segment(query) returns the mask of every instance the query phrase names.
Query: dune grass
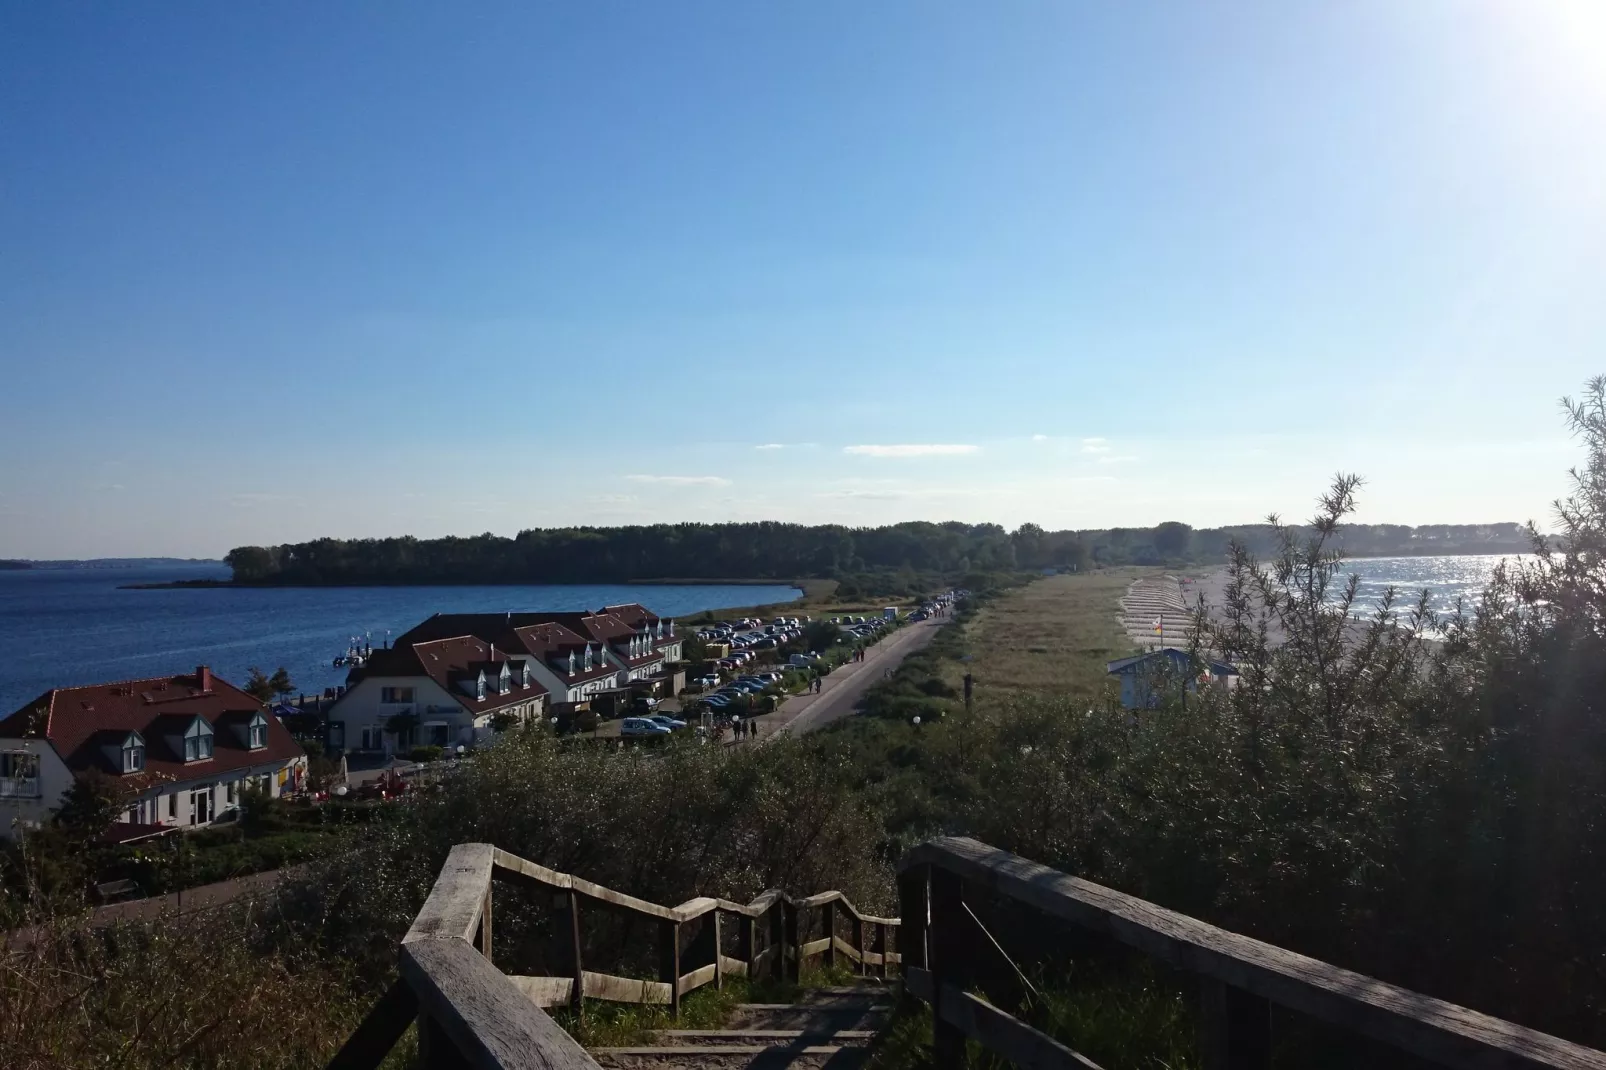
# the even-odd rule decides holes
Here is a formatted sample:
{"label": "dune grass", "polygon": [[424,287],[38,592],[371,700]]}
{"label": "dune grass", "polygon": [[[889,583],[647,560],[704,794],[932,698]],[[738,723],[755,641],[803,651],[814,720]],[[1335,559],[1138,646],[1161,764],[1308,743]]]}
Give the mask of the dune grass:
{"label": "dune grass", "polygon": [[947,661],[942,670],[944,682],[957,688],[967,668],[973,675],[977,706],[984,710],[1022,697],[1050,695],[1093,704],[1106,695],[1105,662],[1133,652],[1117,621],[1119,598],[1133,580],[1159,570],[1133,567],[1045,577],[1004,593],[985,604],[967,625],[963,645],[972,658],[970,662]]}

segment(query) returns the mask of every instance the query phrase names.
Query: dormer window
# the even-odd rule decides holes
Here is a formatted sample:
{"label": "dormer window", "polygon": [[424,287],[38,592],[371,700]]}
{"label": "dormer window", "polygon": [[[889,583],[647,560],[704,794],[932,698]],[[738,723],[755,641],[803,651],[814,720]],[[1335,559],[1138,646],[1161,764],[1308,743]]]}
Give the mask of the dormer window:
{"label": "dormer window", "polygon": [[140,772],[145,768],[145,742],[138,732],[130,732],[123,742],[121,750],[121,772],[125,774]]}
{"label": "dormer window", "polygon": [[267,747],[268,729],[268,724],[265,716],[260,711],[254,714],[248,726],[248,748],[252,750],[261,749]]}
{"label": "dormer window", "polygon": [[584,656],[584,668],[588,671],[593,668],[593,655],[591,646],[588,644],[585,649]]}
{"label": "dormer window", "polygon": [[482,671],[477,678],[476,685],[476,697],[482,701],[486,696],[486,679]]}
{"label": "dormer window", "polygon": [[574,675],[576,671],[576,654],[571,650],[568,656],[568,675]]}
{"label": "dormer window", "polygon": [[498,678],[498,686],[499,694],[505,695],[508,694],[511,688],[511,671],[509,667],[504,664]]}
{"label": "dormer window", "polygon": [[521,687],[528,688],[531,683],[531,671],[527,662],[522,666],[521,677]]}
{"label": "dormer window", "polygon": [[204,719],[197,716],[183,735],[184,762],[191,762],[209,759],[213,756],[213,729]]}

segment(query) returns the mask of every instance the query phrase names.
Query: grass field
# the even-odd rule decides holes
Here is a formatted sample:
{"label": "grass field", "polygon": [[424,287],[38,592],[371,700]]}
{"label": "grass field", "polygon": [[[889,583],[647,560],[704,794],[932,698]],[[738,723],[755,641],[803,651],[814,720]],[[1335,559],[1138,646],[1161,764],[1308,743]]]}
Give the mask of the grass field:
{"label": "grass field", "polygon": [[[1051,694],[1089,702],[1099,699],[1108,685],[1104,667],[1107,661],[1135,652],[1117,624],[1118,599],[1133,580],[1158,570],[1132,567],[1046,577],[1006,593],[988,603],[966,627],[965,646],[973,658],[968,666],[973,676],[978,710],[1022,696]],[[950,662],[944,668],[945,682],[957,687],[967,665]]]}

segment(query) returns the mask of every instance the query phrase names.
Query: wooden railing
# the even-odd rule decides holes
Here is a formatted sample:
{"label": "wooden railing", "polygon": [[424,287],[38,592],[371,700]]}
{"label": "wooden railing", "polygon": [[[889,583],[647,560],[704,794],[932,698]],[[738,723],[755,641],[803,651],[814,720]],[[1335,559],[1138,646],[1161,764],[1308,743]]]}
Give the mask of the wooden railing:
{"label": "wooden railing", "polygon": [[915,847],[898,866],[905,992],[933,1005],[935,1061],[939,1070],[960,1066],[967,1038],[1017,1066],[1061,1070],[1098,1070],[1089,1060],[975,994],[987,974],[1018,969],[981,920],[997,903],[1020,907],[1133,948],[1198,979],[1201,1053],[1208,1070],[1262,1070],[1270,1063],[1272,1010],[1274,1005],[1400,1051],[1453,1067],[1606,1070],[1606,1054],[1245,937],[968,839],[944,837]]}
{"label": "wooden railing", "polygon": [[[670,909],[539,865],[484,843],[455,846],[401,946],[400,976],[330,1064],[330,1070],[373,1070],[416,1019],[423,1065],[508,1070],[515,1068],[596,1068],[594,1060],[541,1009],[557,1005],[580,1006],[586,998],[667,1005],[677,1015],[684,995],[736,975],[797,980],[806,961],[818,957],[830,965],[846,959],[861,973],[885,974],[901,958],[894,949],[899,920],[862,914],[838,891],[797,899],[772,890],[745,904],[702,896]],[[562,958],[568,963],[565,975],[507,976],[492,965],[493,877],[556,894],[564,917]],[[585,914],[599,907],[653,922],[657,932],[657,978],[632,978],[584,969],[583,932]],[[725,940],[726,918],[734,919],[735,941]],[[724,953],[729,942],[737,954]]]}
{"label": "wooden railing", "polygon": [[[967,1039],[1017,1066],[1056,1070],[1098,1070],[1091,1061],[983,997],[999,974],[1013,972],[1025,990],[1032,984],[984,921],[1002,907],[1031,914],[1027,939],[1042,949],[1050,944],[1042,917],[1138,951],[1198,979],[1201,1052],[1207,1070],[1263,1070],[1270,1064],[1274,1005],[1390,1048],[1449,1066],[1496,1070],[1606,1070],[1606,1054],[1224,930],[965,838],[942,838],[915,847],[899,865],[900,919],[863,915],[837,891],[796,899],[771,890],[746,905],[705,896],[669,909],[539,865],[485,844],[461,844],[453,850],[400,948],[400,976],[330,1065],[332,1070],[373,1070],[416,1019],[423,1066],[561,1070],[596,1070],[596,1062],[542,1010],[553,1005],[579,1006],[587,998],[662,1004],[677,1012],[686,993],[735,975],[796,979],[810,957],[882,975],[897,964],[907,996],[933,1005],[934,1053],[938,1070],[954,1070],[962,1063]],[[555,976],[508,976],[491,963],[493,877],[556,897],[565,972]],[[657,976],[645,979],[587,970],[583,958],[585,916],[600,908],[655,926]]]}

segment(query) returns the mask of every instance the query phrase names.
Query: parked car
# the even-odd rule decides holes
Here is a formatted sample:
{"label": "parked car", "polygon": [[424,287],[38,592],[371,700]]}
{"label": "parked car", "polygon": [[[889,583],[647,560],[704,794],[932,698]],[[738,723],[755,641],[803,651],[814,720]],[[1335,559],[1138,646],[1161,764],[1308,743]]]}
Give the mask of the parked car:
{"label": "parked car", "polygon": [[709,674],[698,678],[694,682],[705,689],[718,687],[720,682],[718,675],[713,674]]}
{"label": "parked car", "polygon": [[772,671],[768,671],[763,673],[757,674],[757,678],[768,685],[778,684],[782,680],[783,676],[780,672]]}
{"label": "parked car", "polygon": [[621,724],[621,736],[667,736],[671,734],[671,730],[651,719],[643,717],[626,717]]}
{"label": "parked car", "polygon": [[679,729],[687,727],[687,722],[661,714],[657,714],[642,718],[672,730]]}
{"label": "parked car", "polygon": [[660,700],[646,695],[635,695],[632,700],[632,709],[644,716],[650,716],[656,710]]}

